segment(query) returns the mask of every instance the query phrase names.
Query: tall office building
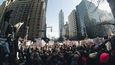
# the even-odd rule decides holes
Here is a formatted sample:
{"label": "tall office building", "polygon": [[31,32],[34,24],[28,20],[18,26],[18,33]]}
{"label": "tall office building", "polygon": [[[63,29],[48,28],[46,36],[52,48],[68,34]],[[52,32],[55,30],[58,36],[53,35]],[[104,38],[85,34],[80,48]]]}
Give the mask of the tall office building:
{"label": "tall office building", "polygon": [[[106,23],[107,22],[112,23],[113,18],[114,17],[105,15],[109,13],[106,12],[98,9],[97,7],[97,10],[95,4],[87,0],[82,0],[80,4],[76,7],[77,13],[78,18],[77,16],[78,20],[79,18],[79,29],[78,27],[79,31],[78,31],[81,35],[82,36],[88,37],[87,36],[90,38],[94,38],[98,36],[103,37],[103,36],[107,36],[110,31],[110,29],[106,28],[106,26],[100,23]],[[111,25],[107,24],[107,26],[114,27]]]}
{"label": "tall office building", "polygon": [[86,0],[82,0],[80,4],[77,6],[76,7],[76,13],[78,21],[77,23],[78,25],[78,35],[79,39],[86,37],[86,27],[84,21],[85,23],[84,18],[85,15],[87,11],[85,4],[86,6],[85,1]]}
{"label": "tall office building", "polygon": [[59,15],[59,34],[61,39],[63,39],[64,35],[64,14],[62,10],[60,10]]}
{"label": "tall office building", "polygon": [[106,0],[108,1],[111,8],[112,12],[114,16],[115,19],[115,0]]}
{"label": "tall office building", "polygon": [[69,38],[75,38],[73,39],[77,38],[77,21],[76,14],[76,10],[73,10],[68,17],[69,25]]}
{"label": "tall office building", "polygon": [[[15,0],[5,0],[7,1],[3,1],[3,2],[0,6],[0,19],[1,17],[2,18],[5,11],[7,7],[8,6]],[[0,20],[1,22],[1,19]]]}
{"label": "tall office building", "polygon": [[5,0],[0,6],[0,25],[3,17],[3,15],[6,4]]}
{"label": "tall office building", "polygon": [[[85,23],[88,36],[91,38],[97,37],[97,36],[101,37],[109,35],[111,35],[109,34],[114,32],[112,31],[114,27],[113,25],[109,24],[101,24],[104,23],[108,23],[106,22],[113,23],[114,19],[113,15],[111,14],[113,13],[109,13],[106,11],[98,9],[98,7],[96,10],[96,5],[94,3],[87,1],[85,2],[87,7],[87,12],[88,10],[87,15],[86,13],[84,20],[85,18]],[[89,20],[88,18],[89,16]]]}
{"label": "tall office building", "polygon": [[28,30],[28,37],[31,38],[45,37],[46,23],[46,12],[47,4],[47,0],[16,0],[8,6],[6,11],[8,11],[12,10],[12,12],[10,16],[9,23],[13,25],[14,25],[20,22],[24,22],[24,24],[20,29],[18,35],[22,37],[23,37],[27,34],[25,33],[27,30],[27,26],[29,27]]}
{"label": "tall office building", "polygon": [[0,7],[0,32],[2,32],[2,33],[6,30],[7,26],[8,25],[3,25],[7,23],[5,22],[4,21],[6,17],[8,19],[9,18],[8,14],[10,14],[10,10],[8,13],[7,8],[8,8],[10,4],[14,2],[14,0],[7,0],[3,1],[2,5]]}

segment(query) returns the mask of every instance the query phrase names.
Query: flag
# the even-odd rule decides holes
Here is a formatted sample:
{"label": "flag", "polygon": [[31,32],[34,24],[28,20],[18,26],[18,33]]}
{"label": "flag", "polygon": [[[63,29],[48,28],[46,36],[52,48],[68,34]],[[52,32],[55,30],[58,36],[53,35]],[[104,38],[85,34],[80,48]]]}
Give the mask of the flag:
{"label": "flag", "polygon": [[20,28],[24,23],[24,22],[20,22],[14,25],[14,28],[15,26],[18,32]]}

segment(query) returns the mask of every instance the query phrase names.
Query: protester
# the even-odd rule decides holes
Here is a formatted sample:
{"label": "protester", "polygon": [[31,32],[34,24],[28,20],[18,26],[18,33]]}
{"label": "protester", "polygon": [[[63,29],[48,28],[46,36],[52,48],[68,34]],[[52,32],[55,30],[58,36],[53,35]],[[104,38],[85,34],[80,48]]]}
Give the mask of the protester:
{"label": "protester", "polygon": [[[10,43],[9,48],[9,52],[8,50],[8,45],[6,45],[7,47],[6,47],[7,49],[6,50],[8,51],[9,57],[8,56],[9,61],[4,63],[3,64],[3,59],[8,60],[4,58],[3,50],[4,51],[2,48],[3,46],[0,45],[0,65],[2,65],[6,63],[8,65],[115,65],[115,61],[114,63],[115,57],[115,45],[114,47],[115,38],[113,37],[106,39],[96,38],[98,39],[87,39],[83,40],[76,42],[78,41],[68,41],[70,40],[65,41],[62,43],[56,43],[48,44],[44,44],[44,42],[37,41],[30,45],[30,42],[28,46],[22,46],[25,44],[21,43],[19,49],[17,48],[13,50],[12,48],[13,48],[10,41],[9,45]],[[15,57],[17,56],[13,55],[12,55],[14,50],[18,50],[16,51],[19,52],[18,62],[17,64],[13,62],[17,62]],[[111,44],[111,45],[108,44],[112,43]],[[39,44],[40,42],[40,46]],[[8,39],[9,41],[9,38]]]}

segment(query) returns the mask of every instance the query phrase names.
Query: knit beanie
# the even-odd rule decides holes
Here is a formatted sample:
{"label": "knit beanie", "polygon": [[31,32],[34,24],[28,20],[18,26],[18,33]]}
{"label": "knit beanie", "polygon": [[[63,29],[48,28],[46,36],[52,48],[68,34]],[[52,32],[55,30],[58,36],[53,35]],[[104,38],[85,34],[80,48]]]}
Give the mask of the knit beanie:
{"label": "knit beanie", "polygon": [[110,55],[107,53],[102,53],[101,55],[100,53],[99,61],[100,59],[100,63],[105,63],[109,61]]}

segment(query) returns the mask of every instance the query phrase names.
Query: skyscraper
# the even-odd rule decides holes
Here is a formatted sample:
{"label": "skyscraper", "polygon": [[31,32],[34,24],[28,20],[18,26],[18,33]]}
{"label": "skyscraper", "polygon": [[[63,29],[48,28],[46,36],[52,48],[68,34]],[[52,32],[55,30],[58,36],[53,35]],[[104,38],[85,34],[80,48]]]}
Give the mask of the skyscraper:
{"label": "skyscraper", "polygon": [[77,23],[76,10],[73,10],[68,17],[69,25],[69,38],[75,38],[73,39],[77,38]]}
{"label": "skyscraper", "polygon": [[106,0],[108,1],[111,8],[112,12],[114,16],[115,19],[115,0]]}
{"label": "skyscraper", "polygon": [[[110,27],[113,28],[113,26],[108,24],[106,26],[102,24],[99,23],[103,23],[107,22],[112,23],[111,19],[112,20],[113,20],[112,16],[107,15],[105,14],[109,14],[107,12],[100,10],[97,8],[96,10],[96,5],[93,3],[87,0],[82,0],[81,2],[76,8],[79,21],[79,29],[82,37],[83,36],[87,37],[88,36],[90,38],[94,38],[98,36],[100,37],[107,36],[110,31],[111,33]],[[105,28],[108,26],[110,28]]]}
{"label": "skyscraper", "polygon": [[86,2],[85,4],[86,0],[82,0],[80,4],[77,6],[76,7],[76,11],[78,22],[77,21],[78,27],[78,35],[79,39],[82,38],[84,38],[86,35],[86,28],[85,24],[84,17],[87,11],[86,7],[87,9],[86,4]]}
{"label": "skyscraper", "polygon": [[4,10],[6,5],[4,4],[7,2],[4,1],[0,6],[0,25],[3,17]]}
{"label": "skyscraper", "polygon": [[12,0],[5,0],[7,1],[3,1],[3,2],[0,6],[0,30],[1,32],[3,28],[5,32],[5,28],[2,27],[6,25],[2,25],[5,23],[4,20],[5,13],[7,13],[7,7],[14,1]]}
{"label": "skyscraper", "polygon": [[24,22],[24,24],[20,29],[18,35],[22,37],[23,37],[27,34],[25,33],[26,31],[26,26],[30,27],[27,29],[29,29],[28,32],[28,37],[31,38],[38,38],[38,37],[40,38],[45,37],[46,23],[46,15],[47,1],[49,0],[14,0],[16,1],[12,1],[14,2],[12,3],[8,6],[6,11],[12,10],[12,14],[11,12],[9,23],[13,25],[14,25],[20,22]]}
{"label": "skyscraper", "polygon": [[64,14],[62,10],[60,10],[59,15],[59,34],[61,39],[63,39],[64,35]]}

